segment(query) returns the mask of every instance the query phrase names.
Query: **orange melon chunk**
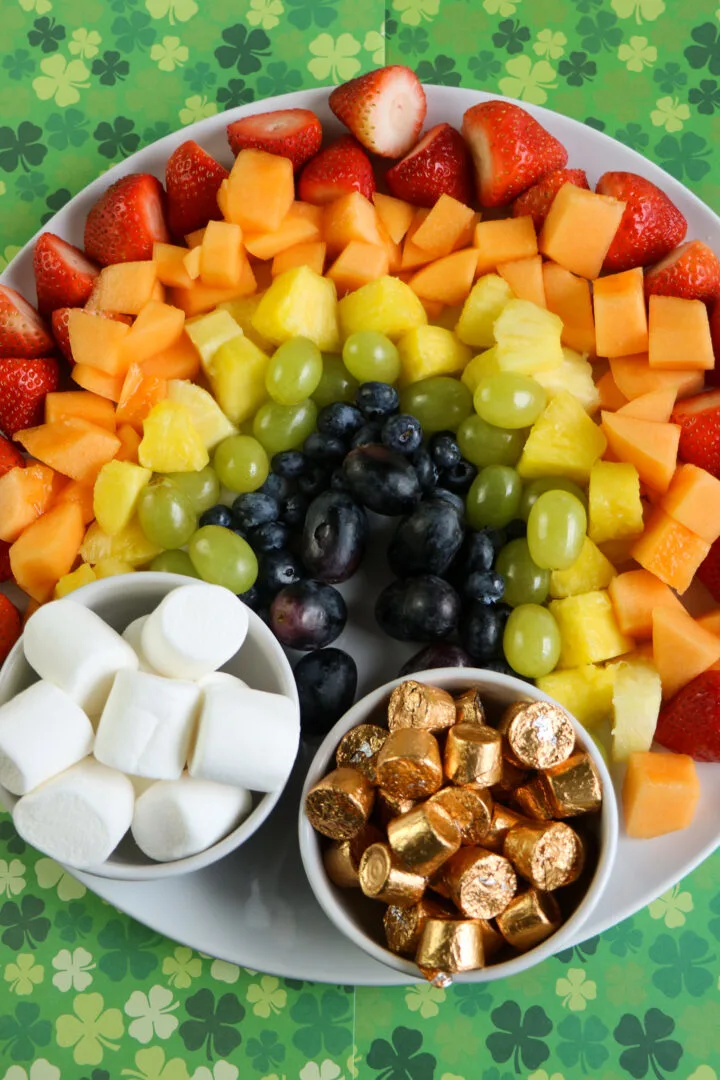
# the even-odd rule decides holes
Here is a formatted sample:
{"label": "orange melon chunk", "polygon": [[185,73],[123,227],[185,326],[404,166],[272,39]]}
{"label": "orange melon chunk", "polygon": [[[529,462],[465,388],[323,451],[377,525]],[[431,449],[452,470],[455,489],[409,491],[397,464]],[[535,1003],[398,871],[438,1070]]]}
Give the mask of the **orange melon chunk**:
{"label": "orange melon chunk", "polygon": [[581,353],[596,355],[596,342],[593,309],[589,282],[554,262],[545,262],[542,266],[544,291],[547,309],[559,316],[563,323],[561,338],[563,344]]}
{"label": "orange melon chunk", "polygon": [[180,308],[188,318],[211,310],[218,305],[250,294],[255,292],[257,284],[254,273],[249,261],[245,260],[242,266],[242,276],[237,286],[232,288],[219,288],[207,286],[200,282],[196,282],[188,289],[178,288],[172,289],[170,295],[170,302],[175,306]]}
{"label": "orange melon chunk", "polygon": [[593,282],[593,295],[597,354],[604,357],[621,356],[644,352],[648,349],[648,328],[642,268],[636,268],[627,271],[599,278]]}
{"label": "orange melon chunk", "polygon": [[420,225],[412,239],[417,246],[428,253],[431,258],[438,258],[449,254],[467,231],[474,218],[474,212],[470,207],[446,194],[442,194]]}
{"label": "orange melon chunk", "polygon": [[141,363],[174,344],[183,332],[185,318],[183,310],[151,299],[138,315],[122,345],[123,358],[135,364]]}
{"label": "orange melon chunk", "polygon": [[400,270],[402,259],[402,250],[400,244],[393,241],[382,222],[378,219],[378,231],[387,253],[389,270],[390,273],[395,273]]}
{"label": "orange melon chunk", "polygon": [[474,248],[468,248],[451,254],[435,261],[414,274],[409,283],[414,292],[423,299],[436,300],[448,305],[459,304],[465,300],[471,289],[475,273],[477,256]]}
{"label": "orange melon chunk", "polygon": [[25,468],[17,465],[0,477],[0,541],[13,542],[34,521],[47,509],[53,497],[55,475],[52,469],[38,462],[32,463]]}
{"label": "orange melon chunk", "polygon": [[42,603],[49,599],[58,580],[70,571],[77,557],[84,533],[83,515],[80,505],[72,500],[53,507],[31,524],[13,544],[9,553],[11,569],[17,584],[35,600]]}
{"label": "orange melon chunk", "polygon": [[542,259],[540,255],[534,255],[505,262],[498,263],[497,272],[508,284],[517,298],[526,300],[542,307],[546,307],[546,301],[542,267]]}
{"label": "orange melon chunk", "polygon": [[202,243],[187,251],[183,259],[183,266],[191,282],[195,281],[200,277],[200,273],[202,256]]}
{"label": "orange melon chunk", "polygon": [[245,233],[269,233],[277,230],[293,204],[295,192],[292,163],[289,159],[254,149],[243,149],[237,156],[229,176],[223,183],[218,194],[218,204],[226,220],[240,225]]}
{"label": "orange melon chunk", "polygon": [[122,424],[118,426],[117,435],[120,440],[121,445],[115,456],[116,460],[127,461],[138,464],[138,452],[141,439],[141,434],[128,424]]}
{"label": "orange melon chunk", "polygon": [[600,396],[599,406],[603,410],[618,411],[627,403],[627,399],[620,391],[616,384],[611,372],[607,370],[596,383],[596,388]]}
{"label": "orange melon chunk", "polygon": [[167,380],[156,376],[147,375],[143,367],[137,364],[132,364],[126,375],[116,413],[118,422],[130,425],[140,431],[144,420],[155,405],[167,396]]}
{"label": "orange melon chunk", "polygon": [[83,518],[83,523],[88,524],[95,519],[93,500],[93,485],[71,480],[60,491],[53,500],[52,506],[65,502],[74,502],[79,505]]}
{"label": "orange melon chunk", "polygon": [[614,577],[608,585],[608,590],[617,622],[622,632],[635,639],[642,640],[652,638],[652,616],[654,608],[665,607],[682,610],[682,603],[668,586],[647,570],[640,569],[625,572]]}
{"label": "orange melon chunk", "polygon": [[76,363],[93,367],[100,370],[113,377],[124,375],[131,361],[124,356],[122,347],[131,329],[124,323],[109,319],[103,319],[81,309],[71,309],[68,318],[68,330],[71,350]]}
{"label": "orange melon chunk", "polygon": [[628,402],[617,410],[623,415],[658,422],[666,422],[670,420],[677,396],[677,389],[673,387],[660,388],[642,395]]}
{"label": "orange melon chunk", "polygon": [[190,233],[185,235],[184,238],[187,247],[191,249],[201,245],[205,234],[205,227],[202,227],[193,231]]}
{"label": "orange melon chunk", "polygon": [[72,379],[85,390],[115,402],[119,400],[123,382],[125,376],[113,376],[88,364],[75,364],[72,369]]}
{"label": "orange melon chunk", "polygon": [[166,379],[194,379],[200,368],[200,356],[187,334],[183,331],[177,341],[167,348],[157,353],[143,362],[143,374],[155,376]]}
{"label": "orange melon chunk", "polygon": [[156,268],[157,278],[163,285],[181,287],[189,287],[192,281],[185,267],[184,260],[188,250],[181,246],[159,242],[155,242],[153,246],[153,261]]}
{"label": "orange melon chunk", "polygon": [[478,222],[475,228],[474,245],[478,252],[477,273],[481,275],[495,269],[499,264],[536,255],[538,251],[537,238],[532,217],[527,215],[519,217]]}
{"label": "orange melon chunk", "polygon": [[694,620],[684,608],[673,610],[666,607],[658,607],[652,612],[652,634],[654,662],[662,683],[663,697],[669,698],[698,675],[720,659],[720,638]]}
{"label": "orange melon chunk", "polygon": [[670,485],[663,498],[662,505],[665,512],[707,542],[712,544],[720,535],[720,481],[703,469],[691,464],[680,464],[676,470]]}
{"label": "orange melon chunk", "polygon": [[103,464],[112,459],[119,448],[121,442],[114,433],[82,419],[70,418],[22,430],[16,434],[16,438],[31,455],[61,474],[86,483],[93,482]]}
{"label": "orange melon chunk", "polygon": [[715,635],[720,636],[720,608],[716,608],[698,617],[696,621],[707,630]]}
{"label": "orange melon chunk", "polygon": [[711,370],[715,363],[706,304],[699,300],[692,300],[669,296],[652,295],[649,300],[649,343],[648,360],[652,369]]}
{"label": "orange melon chunk", "polygon": [[599,276],[603,263],[624,213],[626,204],[609,196],[604,196],[566,183],[557,193],[552,203],[539,237],[539,248],[542,253],[571,272],[592,280]]}
{"label": "orange melon chunk", "polygon": [[328,270],[326,276],[334,281],[340,297],[349,291],[359,288],[368,282],[389,274],[389,261],[386,247],[352,240],[343,250]]}
{"label": "orange melon chunk", "polygon": [[243,235],[239,225],[223,221],[210,221],[206,227],[202,243],[199,248],[200,256],[200,277],[202,284],[212,288],[233,288],[237,286],[242,276],[242,267],[246,257],[242,243]]}
{"label": "orange melon chunk", "polygon": [[272,277],[299,266],[307,266],[321,276],[324,270],[326,251],[327,246],[324,241],[313,241],[305,243],[299,243],[280,252],[274,256],[272,264]]}
{"label": "orange melon chunk", "polygon": [[429,214],[429,208],[418,208],[415,212],[412,222],[404,238],[401,262],[401,271],[409,271],[425,265],[432,261],[431,254],[414,243],[414,236]]}
{"label": "orange melon chunk", "polygon": [[355,191],[327,204],[324,209],[322,231],[323,237],[332,255],[344,249],[352,240],[382,246],[382,240],[378,227],[377,213],[372,203],[359,192]]}
{"label": "orange melon chunk", "polygon": [[665,370],[650,367],[647,354],[643,353],[609,359],[610,369],[617,385],[626,398],[631,400],[659,389],[674,388],[679,399],[698,392],[703,386],[703,375],[701,371]]}
{"label": "orange melon chunk", "polygon": [[601,415],[602,424],[609,446],[620,460],[635,465],[641,480],[657,491],[663,492],[668,488],[676,466],[681,426],[667,423],[662,424],[603,411]]}
{"label": "orange melon chunk", "polygon": [[630,838],[649,839],[686,828],[692,823],[700,795],[700,784],[694,760],[687,755],[650,752],[631,753],[622,789],[622,799],[626,831]]}
{"label": "orange melon chunk", "polygon": [[106,398],[84,391],[49,392],[45,399],[45,422],[49,423],[53,421],[70,417],[78,417],[114,432],[116,427],[115,410],[113,403]]}
{"label": "orange melon chunk", "polygon": [[104,267],[101,271],[93,290],[92,299],[96,309],[118,312],[131,315],[136,315],[153,296],[153,292],[157,279],[156,263],[152,260],[117,263]]}
{"label": "orange melon chunk", "polygon": [[373,202],[381,222],[384,226],[394,243],[400,244],[411,225],[415,212],[415,207],[403,200],[387,195],[376,192],[373,196]]}
{"label": "orange melon chunk", "polygon": [[698,568],[710,549],[710,544],[665,513],[661,506],[656,506],[646,524],[643,534],[636,539],[631,549],[631,555],[640,565],[681,594],[688,589]]}

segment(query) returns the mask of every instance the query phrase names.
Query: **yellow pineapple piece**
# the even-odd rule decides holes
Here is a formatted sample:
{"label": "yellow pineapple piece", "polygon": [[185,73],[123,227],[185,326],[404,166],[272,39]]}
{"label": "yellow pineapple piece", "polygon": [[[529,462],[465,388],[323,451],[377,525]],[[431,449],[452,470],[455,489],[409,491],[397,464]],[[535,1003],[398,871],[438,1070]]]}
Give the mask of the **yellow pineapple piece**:
{"label": "yellow pineapple piece", "polygon": [[500,369],[497,360],[497,348],[492,347],[472,358],[467,365],[462,373],[461,380],[473,395],[479,384],[486,376],[499,373]]}
{"label": "yellow pineapple piece", "polygon": [[252,418],[257,410],[267,398],[266,371],[270,358],[247,337],[241,336],[223,344],[215,354],[207,372],[213,395],[225,415],[236,426]]}
{"label": "yellow pineapple piece", "polygon": [[458,374],[464,370],[471,357],[471,351],[469,347],[458,340],[453,332],[437,326],[425,325],[414,328],[403,336],[397,344],[401,363],[401,383],[407,385],[433,376]]}
{"label": "yellow pineapple piece", "polygon": [[588,535],[598,544],[637,535],[643,531],[643,510],[640,494],[640,482],[637,470],[633,464],[599,461],[593,465],[590,474],[588,496]]}
{"label": "yellow pineapple piece", "polygon": [[606,588],[617,572],[612,564],[599,549],[592,540],[586,537],[577,560],[566,570],[555,570],[551,572],[549,593],[552,598],[562,598]]}
{"label": "yellow pineapple piece", "polygon": [[460,340],[473,347],[491,347],[495,341],[493,326],[505,307],[515,296],[507,282],[497,274],[486,274],[477,281],[471,290],[464,304],[454,331]]}
{"label": "yellow pineapple piece", "polygon": [[561,391],[553,397],[531,429],[525,444],[517,469],[523,480],[544,476],[565,476],[580,483],[588,482],[592,467],[605,451],[607,442],[602,431],[587,414],[582,406],[572,394],[566,391]]}
{"label": "yellow pineapple piece", "polygon": [[562,322],[557,315],[526,300],[512,299],[504,307],[494,324],[494,335],[497,346],[497,358],[501,370],[531,375],[556,368],[562,364],[564,358],[561,342]]}
{"label": "yellow pineapple piece", "polygon": [[223,343],[242,334],[242,330],[229,311],[218,309],[185,321],[185,329],[192,342],[200,355],[203,367],[207,367],[214,354]]}
{"label": "yellow pineapple piece", "polygon": [[427,324],[427,315],[419,298],[406,283],[392,276],[384,276],[365,285],[344,297],[338,304],[338,316],[343,339],[360,330],[373,330],[384,334],[395,341],[415,327]]}
{"label": "yellow pineapple piece", "polygon": [[93,508],[96,520],[103,531],[112,536],[124,529],[134,515],[140,493],[151,479],[152,470],[130,462],[113,460],[105,464],[101,469],[95,482],[93,492]]}
{"label": "yellow pineapple piece", "polygon": [[188,380],[169,380],[167,387],[167,400],[180,403],[188,409],[193,423],[207,449],[211,450],[222,440],[237,433],[237,428],[227,417],[211,394],[206,390]]}
{"label": "yellow pineapple piece", "polygon": [[53,595],[55,599],[61,599],[77,589],[91,583],[96,580],[96,575],[91,566],[85,563],[83,563],[75,570],[62,576],[58,581],[55,587]]}
{"label": "yellow pineapple piece", "polygon": [[600,666],[592,664],[587,664],[579,667],[557,670],[536,680],[536,686],[561,704],[584,726],[591,727],[601,722],[611,714],[616,665]]}
{"label": "yellow pineapple piece", "polygon": [[340,344],[337,311],[337,296],[334,282],[317,274],[307,266],[299,266],[278,275],[267,290],[251,319],[252,325],[258,334],[277,345],[298,336],[303,336],[314,342],[322,351],[334,352],[339,350]]}
{"label": "yellow pineapple piece", "polygon": [[590,415],[598,409],[600,402],[600,395],[595,384],[592,366],[586,358],[573,350],[563,347],[563,360],[560,365],[548,371],[538,371],[533,373],[533,377],[544,387],[549,398],[564,390],[570,392]]}
{"label": "yellow pineapple piece", "polygon": [[613,694],[612,759],[617,762],[625,762],[633,752],[650,750],[656,728],[662,700],[661,679],[653,663],[648,659],[636,658],[615,664],[616,673]]}
{"label": "yellow pineapple piece", "polygon": [[97,579],[120,575],[135,572],[135,568],[128,562],[116,557],[110,556],[105,558],[101,558],[93,567],[94,572]]}
{"label": "yellow pineapple piece", "polygon": [[217,304],[216,311],[226,310],[239,326],[244,334],[248,338],[264,352],[272,352],[272,343],[257,332],[252,324],[252,319],[264,295],[264,291]]}
{"label": "yellow pineapple piece", "polygon": [[193,424],[190,412],[185,405],[173,401],[163,400],[154,406],[143,422],[143,437],[138,448],[138,460],[141,465],[155,472],[187,472],[198,471],[210,462],[208,452],[199,433]]}
{"label": "yellow pineapple piece", "polygon": [[600,663],[631,651],[634,646],[634,641],[621,633],[616,621],[611,601],[606,590],[596,590],[583,594],[550,601],[549,608],[559,627],[561,638],[561,651],[558,668],[572,668],[594,663]]}
{"label": "yellow pineapple piece", "polygon": [[136,518],[133,518],[123,530],[114,536],[106,534],[96,521],[88,527],[79,552],[83,560],[94,565],[97,573],[97,565],[110,559],[118,560],[135,568],[146,565],[163,550],[146,538]]}

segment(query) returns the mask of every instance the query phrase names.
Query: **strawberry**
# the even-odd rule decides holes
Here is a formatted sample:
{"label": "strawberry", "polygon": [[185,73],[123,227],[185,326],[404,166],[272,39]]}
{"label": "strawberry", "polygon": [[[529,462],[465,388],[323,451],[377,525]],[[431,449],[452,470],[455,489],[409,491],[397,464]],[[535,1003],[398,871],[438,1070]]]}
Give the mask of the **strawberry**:
{"label": "strawberry", "polygon": [[422,128],[427,109],[426,96],[420,81],[412,70],[403,65],[390,65],[365,74],[340,85],[330,93],[329,106],[339,120],[346,125],[364,147],[382,157],[396,158],[406,154],[415,144]]}
{"label": "strawberry", "polygon": [[720,262],[712,250],[698,239],[682,244],[649,270],[645,276],[645,295],[666,295],[689,299],[697,299],[709,302],[720,296]]}
{"label": "strawberry", "polygon": [[706,762],[720,762],[720,671],[709,669],[698,676],[676,693],[661,709],[655,734],[656,741],[673,752],[687,754],[697,761]]}
{"label": "strawberry", "polygon": [[260,113],[241,118],[228,125],[227,134],[229,145],[235,156],[244,148],[254,148],[289,158],[295,172],[320,150],[322,139],[322,128],[320,120],[313,111],[305,109],[287,109]]}
{"label": "strawberry", "polygon": [[46,394],[57,389],[58,383],[58,363],[52,356],[43,358],[6,358],[0,360],[0,429],[10,438],[18,431],[42,422],[44,402]]}
{"label": "strawberry", "polygon": [[702,468],[720,479],[720,390],[712,390],[683,400],[677,403],[671,416],[671,422],[681,426],[678,455],[684,461]]}
{"label": "strawberry", "polygon": [[0,583],[7,581],[12,580],[13,576],[9,558],[10,543],[6,541],[0,541]]}
{"label": "strawberry", "polygon": [[376,187],[372,164],[355,139],[350,136],[343,136],[318,154],[305,166],[299,178],[298,191],[300,200],[319,205],[325,204],[353,191],[358,191],[370,200]]}
{"label": "strawberry", "polygon": [[21,634],[21,618],[18,610],[5,594],[0,594],[0,664],[2,664]]}
{"label": "strawberry", "polygon": [[[62,307],[53,311],[51,317],[51,326],[56,345],[67,361],[72,364],[75,362],[70,345],[68,326],[69,312],[74,309],[70,307]],[[106,319],[122,322],[128,325],[132,324],[132,317],[115,312],[96,310],[90,313]]]}
{"label": "strawberry", "polygon": [[464,203],[470,203],[472,196],[470,177],[470,164],[467,148],[461,134],[448,123],[441,123],[430,129],[410,152],[390,169],[386,176],[387,185],[394,196],[421,207],[432,207],[442,194],[446,194]]}
{"label": "strawberry", "polygon": [[54,342],[43,319],[19,293],[9,287],[0,285],[0,357],[31,357],[47,355],[54,350]]}
{"label": "strawberry", "polygon": [[207,224],[208,220],[216,220],[222,217],[217,204],[217,193],[221,183],[229,175],[228,171],[194,141],[188,140],[175,149],[167,161],[165,179],[167,195],[167,220],[170,231],[174,237],[179,238]]}
{"label": "strawberry", "polygon": [[84,242],[86,254],[103,266],[118,262],[147,260],[151,258],[154,242],[168,242],[169,236],[164,215],[164,192],[160,181],[150,174],[136,173],[127,175],[111,185],[91,208],[86,219]]}
{"label": "strawberry", "polygon": [[589,189],[587,177],[584,171],[580,169],[556,169],[541,177],[539,181],[514,200],[512,209],[513,217],[532,216],[535,229],[539,233],[556,194],[565,183],[570,183],[580,188]]}
{"label": "strawberry", "polygon": [[617,199],[627,204],[619,226],[603,264],[603,270],[613,273],[651,264],[663,258],[684,240],[687,229],[687,220],[665,193],[653,183],[640,175],[629,172],[605,172],[596,185],[596,193]]}
{"label": "strawberry", "polygon": [[705,373],[706,385],[720,385],[720,297],[714,303],[710,313],[709,322],[715,360],[715,367]]}
{"label": "strawberry", "polygon": [[521,107],[508,101],[492,100],[477,104],[466,111],[463,118],[462,133],[471,151],[474,161],[478,196],[481,204],[488,207],[506,205],[550,171],[563,168],[567,164],[568,155],[564,146]]}
{"label": "strawberry", "polygon": [[20,450],[7,439],[0,435],[0,477],[14,467],[24,467],[25,460]]}
{"label": "strawberry", "polygon": [[716,601],[720,604],[720,540],[716,540],[711,546],[707,556],[701,564],[696,573],[697,579],[701,582]]}
{"label": "strawberry", "polygon": [[86,258],[82,251],[50,232],[41,233],[35,245],[33,263],[39,312],[47,315],[57,308],[68,306],[82,306],[88,299],[99,271],[95,264]]}

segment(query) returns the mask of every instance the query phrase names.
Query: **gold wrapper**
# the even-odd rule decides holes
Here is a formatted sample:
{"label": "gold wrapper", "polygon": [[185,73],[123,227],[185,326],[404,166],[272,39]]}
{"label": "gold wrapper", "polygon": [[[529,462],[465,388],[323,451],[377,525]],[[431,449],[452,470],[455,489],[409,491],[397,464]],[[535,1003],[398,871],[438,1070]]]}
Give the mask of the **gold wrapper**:
{"label": "gold wrapper", "polygon": [[426,801],[408,813],[395,818],[388,824],[387,833],[389,846],[403,866],[425,876],[435,873],[446,860],[459,849],[461,836],[459,826],[442,806]]}
{"label": "gold wrapper", "polygon": [[510,760],[528,768],[543,769],[556,765],[570,757],[575,743],[575,733],[568,714],[560,706],[547,702],[517,702],[506,710],[497,729],[505,735],[510,753]]}
{"label": "gold wrapper", "polygon": [[379,829],[368,822],[352,839],[340,841],[333,841],[325,850],[323,854],[323,860],[326,872],[331,881],[339,887],[345,888],[360,887],[358,870],[360,861],[363,853],[370,844],[383,841],[383,835]]}
{"label": "gold wrapper", "polygon": [[526,816],[539,821],[551,821],[555,816],[545,788],[537,774],[532,780],[514,790],[512,794],[512,801]]}
{"label": "gold wrapper", "polygon": [[360,887],[365,895],[391,905],[408,906],[418,903],[422,897],[425,889],[426,879],[421,875],[403,868],[386,843],[375,843],[366,849],[360,862],[359,873]]}
{"label": "gold wrapper", "polygon": [[480,968],[484,966],[484,960],[482,928],[478,921],[473,919],[460,920],[438,919],[431,918],[426,921],[421,935],[416,954],[416,963],[425,971],[432,973],[434,980],[438,972],[451,974]]}
{"label": "gold wrapper", "polygon": [[485,724],[486,720],[485,710],[479,692],[476,688],[472,688],[455,698],[456,720],[457,724]]}
{"label": "gold wrapper", "polygon": [[530,824],[519,825],[510,830],[505,838],[504,854],[511,861],[518,873],[538,889],[550,891],[569,884],[578,879],[584,864],[584,850],[582,842],[575,830],[562,822],[542,823],[534,822]]}
{"label": "gold wrapper", "polygon": [[362,773],[374,784],[376,780],[376,763],[379,752],[388,736],[388,731],[380,726],[372,724],[362,724],[353,728],[344,735],[339,744],[336,753],[336,763],[338,767],[351,767]]}
{"label": "gold wrapper", "polygon": [[407,907],[392,905],[388,906],[383,919],[388,949],[400,955],[414,956],[424,927],[429,918],[450,918],[450,912],[437,902],[424,896],[418,903]]}
{"label": "gold wrapper", "polygon": [[502,766],[502,775],[499,781],[491,789],[492,796],[502,801],[511,797],[516,789],[526,783],[530,776],[529,771],[515,764],[504,754]]}
{"label": "gold wrapper", "polygon": [[502,736],[494,729],[488,726],[471,724],[458,724],[448,731],[444,757],[445,774],[452,783],[459,786],[470,784],[485,787],[489,787],[498,782],[502,775]]}
{"label": "gold wrapper", "polygon": [[540,782],[544,790],[554,817],[565,818],[579,815],[599,810],[602,800],[602,788],[600,778],[589,755],[584,752],[579,752],[560,764],[545,770],[540,775]]}
{"label": "gold wrapper", "polygon": [[479,921],[481,928],[485,960],[487,961],[501,950],[505,943],[505,940],[502,935],[493,925],[490,921],[481,918]]}
{"label": "gold wrapper", "polygon": [[404,728],[414,728],[436,733],[444,730],[456,723],[455,702],[450,694],[440,688],[420,683],[414,680],[409,680],[399,685],[392,691],[388,706],[388,727],[391,732]]}
{"label": "gold wrapper", "polygon": [[481,842],[490,825],[493,811],[493,800],[488,790],[483,788],[453,786],[443,788],[429,798],[428,803],[437,803],[447,811],[460,828],[462,845],[475,845]]}
{"label": "gold wrapper", "polygon": [[308,792],[305,802],[305,813],[312,826],[319,832],[331,839],[343,840],[352,838],[360,831],[367,821],[372,810],[375,791],[365,776],[351,768],[340,768],[332,771]]}
{"label": "gold wrapper", "polygon": [[517,878],[511,862],[505,857],[481,847],[469,847],[460,849],[445,865],[439,877],[442,885],[459,910],[466,916],[473,919],[491,919],[504,910],[517,891]]}
{"label": "gold wrapper", "polygon": [[443,776],[440,752],[437,740],[429,731],[415,728],[400,728],[390,733],[377,758],[377,779],[380,787],[395,795],[413,799],[423,798],[432,794],[442,786]]}
{"label": "gold wrapper", "polygon": [[375,813],[380,824],[386,828],[391,820],[401,814],[409,812],[416,804],[415,800],[393,794],[379,787],[376,791]]}
{"label": "gold wrapper", "polygon": [[553,895],[534,889],[530,889],[514,898],[504,912],[497,917],[497,923],[503,938],[519,952],[525,952],[533,948],[556,931],[561,924],[562,919],[559,907]]}
{"label": "gold wrapper", "polygon": [[528,821],[528,819],[499,803],[495,803],[489,826],[481,841],[483,847],[496,853],[502,854],[505,838],[510,829],[517,825]]}

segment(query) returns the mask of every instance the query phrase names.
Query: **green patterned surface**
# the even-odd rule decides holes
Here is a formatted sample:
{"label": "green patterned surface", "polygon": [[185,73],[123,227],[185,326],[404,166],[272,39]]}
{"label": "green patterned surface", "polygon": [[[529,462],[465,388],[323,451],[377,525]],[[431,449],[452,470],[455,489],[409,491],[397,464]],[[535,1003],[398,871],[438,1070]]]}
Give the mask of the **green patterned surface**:
{"label": "green patterned surface", "polygon": [[[17,840],[7,816],[0,816],[0,1080],[366,1080],[626,1080],[717,1080],[720,1064],[720,855],[639,915],[521,977],[484,987],[365,989],[283,981],[193,953],[125,918]],[[356,0],[2,0],[0,80],[0,267],[67,199],[112,163],[183,124],[262,97],[338,81],[385,62],[407,62],[426,82],[473,86],[555,108],[605,131],[654,159],[720,210],[720,61],[720,13],[714,0],[472,0],[394,0],[389,9]]]}

